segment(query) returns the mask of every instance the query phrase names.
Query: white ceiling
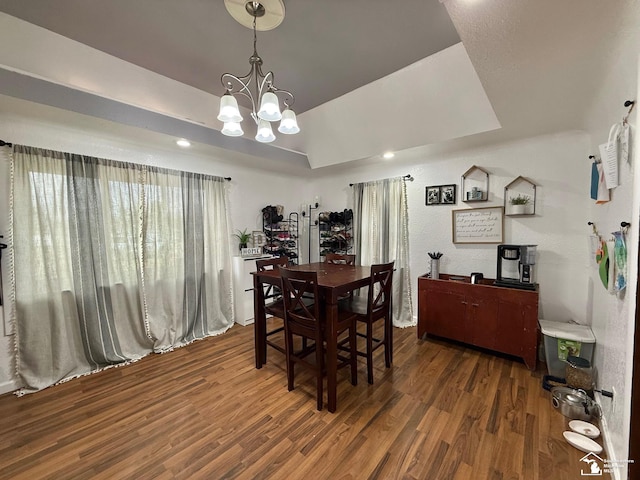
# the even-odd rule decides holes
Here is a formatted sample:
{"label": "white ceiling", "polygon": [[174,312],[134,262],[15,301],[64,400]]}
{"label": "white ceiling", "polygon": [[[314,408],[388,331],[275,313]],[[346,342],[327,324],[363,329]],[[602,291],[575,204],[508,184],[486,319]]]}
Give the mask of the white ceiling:
{"label": "white ceiling", "polygon": [[[246,73],[252,32],[233,21],[220,0],[111,0],[107,2],[96,0],[0,0],[3,28],[0,32],[0,93],[174,135],[187,136],[192,128],[197,141],[258,156],[303,161],[315,168],[377,157],[385,150],[406,150],[488,142],[582,128],[591,101],[614,58],[618,44],[638,29],[638,6],[635,0],[429,0],[288,1],[285,21],[275,30],[258,33],[258,48],[267,68],[275,71],[277,84],[294,92],[302,133],[266,146],[253,142],[251,125],[245,126],[246,138],[230,139],[219,134],[216,103],[222,89],[218,79],[221,72]],[[67,37],[41,30],[24,30],[16,17]]]}

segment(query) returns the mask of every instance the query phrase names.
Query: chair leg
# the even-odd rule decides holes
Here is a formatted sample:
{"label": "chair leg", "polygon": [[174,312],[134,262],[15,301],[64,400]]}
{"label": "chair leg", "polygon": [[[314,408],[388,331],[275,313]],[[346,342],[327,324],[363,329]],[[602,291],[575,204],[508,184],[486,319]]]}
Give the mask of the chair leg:
{"label": "chair leg", "polygon": [[390,368],[392,364],[392,360],[393,336],[393,327],[391,317],[389,314],[384,320],[385,324],[384,343],[385,356],[385,360],[386,368]]}
{"label": "chair leg", "polygon": [[291,333],[287,333],[285,337],[285,350],[287,371],[288,389],[291,392],[294,388],[294,362],[292,358],[293,340],[293,336]]}
{"label": "chair leg", "polygon": [[366,349],[367,366],[368,382],[369,384],[373,384],[373,330],[373,326],[371,322],[367,322],[367,329],[366,340],[367,344]]}
{"label": "chair leg", "polygon": [[357,326],[357,322],[353,319],[349,332],[350,357],[351,377],[351,382],[353,386],[357,385],[357,337],[356,333]]}
{"label": "chair leg", "polygon": [[316,364],[317,368],[316,372],[317,386],[317,410],[321,411],[323,407],[323,381],[324,361],[323,363],[324,355],[324,349],[321,342],[316,348]]}

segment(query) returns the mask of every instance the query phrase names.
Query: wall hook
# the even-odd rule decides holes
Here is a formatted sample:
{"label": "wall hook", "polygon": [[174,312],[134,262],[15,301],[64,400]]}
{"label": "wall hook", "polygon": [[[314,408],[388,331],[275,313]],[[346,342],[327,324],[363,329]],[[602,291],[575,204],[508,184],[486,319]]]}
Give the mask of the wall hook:
{"label": "wall hook", "polygon": [[635,101],[627,100],[624,104],[625,107],[630,107],[627,113],[624,117],[623,119],[623,123],[627,123],[627,120],[633,109],[635,105]]}

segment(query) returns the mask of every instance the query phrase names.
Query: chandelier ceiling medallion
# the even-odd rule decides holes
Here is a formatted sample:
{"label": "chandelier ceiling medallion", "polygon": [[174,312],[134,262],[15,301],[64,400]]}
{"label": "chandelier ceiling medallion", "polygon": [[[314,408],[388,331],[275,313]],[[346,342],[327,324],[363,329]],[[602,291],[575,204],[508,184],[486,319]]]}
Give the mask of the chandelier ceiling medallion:
{"label": "chandelier ceiling medallion", "polygon": [[[254,51],[249,60],[251,67],[249,73],[243,76],[238,76],[225,72],[220,79],[225,91],[220,100],[220,109],[217,119],[224,123],[221,133],[228,136],[240,136],[244,134],[240,123],[243,119],[238,106],[236,96],[241,95],[249,99],[251,103],[251,115],[257,126],[256,140],[263,143],[268,143],[276,140],[270,123],[280,121],[278,132],[285,134],[295,134],[300,131],[294,111],[290,108],[295,100],[291,92],[275,87],[273,71],[268,71],[265,75],[262,71],[263,62],[257,51],[257,19],[261,18],[260,30],[269,30],[278,26],[284,18],[284,5],[281,0],[246,1],[242,0],[225,0],[225,5],[230,14],[240,23],[245,26],[252,26]],[[282,96],[285,110],[281,113],[278,96]]]}

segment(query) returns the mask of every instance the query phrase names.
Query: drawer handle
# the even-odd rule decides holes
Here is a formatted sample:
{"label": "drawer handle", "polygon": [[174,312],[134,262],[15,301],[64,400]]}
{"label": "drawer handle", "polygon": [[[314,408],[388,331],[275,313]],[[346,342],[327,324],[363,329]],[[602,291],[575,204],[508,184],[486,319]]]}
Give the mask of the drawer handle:
{"label": "drawer handle", "polygon": [[461,304],[467,305],[467,302],[465,301],[461,301]]}
{"label": "drawer handle", "polygon": [[472,306],[477,307],[480,305],[476,303],[472,303]]}

